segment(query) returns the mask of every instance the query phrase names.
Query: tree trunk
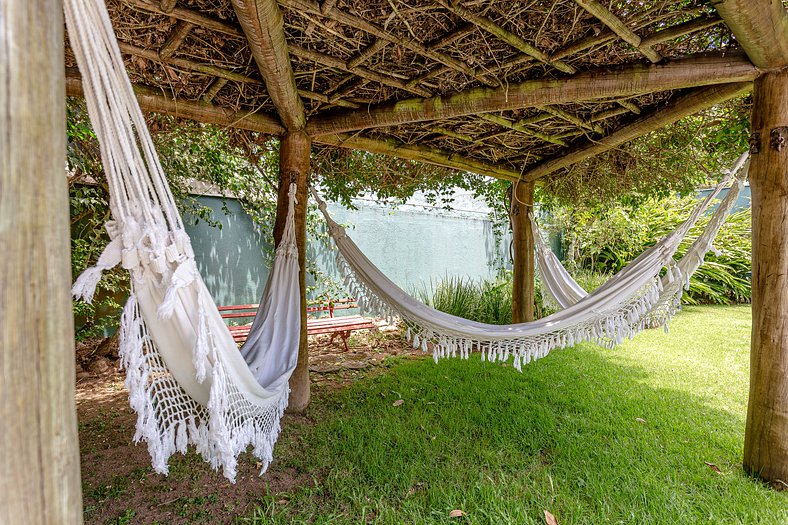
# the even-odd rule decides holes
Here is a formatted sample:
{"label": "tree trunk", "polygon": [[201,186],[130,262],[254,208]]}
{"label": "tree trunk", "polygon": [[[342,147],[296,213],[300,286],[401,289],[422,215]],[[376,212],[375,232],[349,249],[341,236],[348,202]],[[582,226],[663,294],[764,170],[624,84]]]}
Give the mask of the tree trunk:
{"label": "tree trunk", "polygon": [[69,219],[65,159],[64,54],[63,13],[61,0],[3,0],[0,4],[0,187],[0,319],[0,524],[82,524],[82,513],[77,426],[74,396],[75,374],[74,337],[70,295]]}
{"label": "tree trunk", "polygon": [[513,265],[512,320],[514,324],[534,320],[534,289],[535,285],[534,242],[530,216],[528,212],[533,210],[534,196],[534,183],[521,182],[513,184],[510,216],[513,239]]}
{"label": "tree trunk", "polygon": [[289,383],[291,389],[288,408],[290,412],[300,413],[306,409],[310,400],[310,390],[308,352],[306,325],[306,288],[305,277],[307,185],[310,168],[310,160],[311,138],[303,131],[292,131],[283,136],[280,147],[280,178],[276,221],[274,229],[275,245],[279,244],[284,228],[288,205],[288,192],[291,181],[297,182],[297,202],[295,210],[296,239],[298,245],[300,269],[299,275],[301,304],[301,326],[298,362]]}
{"label": "tree trunk", "polygon": [[752,275],[752,308],[753,316],[749,402],[745,435],[744,467],[746,471],[780,488],[788,488],[788,384],[788,126],[788,71],[784,70],[780,72],[766,73],[755,82],[752,121],[752,137],[753,153],[749,172],[752,195],[753,270]]}

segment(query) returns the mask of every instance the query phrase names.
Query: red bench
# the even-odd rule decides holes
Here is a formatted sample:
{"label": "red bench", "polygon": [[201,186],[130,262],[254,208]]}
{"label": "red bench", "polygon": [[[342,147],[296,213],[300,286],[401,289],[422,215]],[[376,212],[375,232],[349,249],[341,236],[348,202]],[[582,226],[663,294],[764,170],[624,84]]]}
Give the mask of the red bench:
{"label": "red bench", "polygon": [[[358,315],[334,317],[334,311],[358,307],[354,300],[349,298],[324,305],[313,306],[306,309],[308,313],[328,312],[329,317],[307,319],[307,335],[331,334],[333,339],[336,334],[340,336],[347,352],[347,340],[352,331],[375,328],[375,324],[371,320]],[[259,305],[255,304],[240,305],[218,306],[222,318],[229,319],[254,318]],[[246,341],[251,328],[251,323],[247,324],[227,326],[234,340],[238,343]]]}

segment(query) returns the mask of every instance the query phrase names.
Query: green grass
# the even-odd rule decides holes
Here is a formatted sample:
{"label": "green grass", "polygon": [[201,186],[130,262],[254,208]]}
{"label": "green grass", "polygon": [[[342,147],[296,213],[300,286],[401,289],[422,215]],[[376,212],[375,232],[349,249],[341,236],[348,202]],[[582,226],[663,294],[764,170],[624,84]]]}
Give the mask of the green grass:
{"label": "green grass", "polygon": [[[655,524],[788,523],[788,494],[775,492],[744,475],[740,466],[746,408],[750,307],[689,307],[672,323],[670,334],[653,330],[611,351],[587,344],[559,351],[516,372],[511,366],[460,360],[398,362],[383,375],[360,382],[315,404],[309,416],[318,423],[288,428],[276,450],[277,462],[314,474],[314,484],[283,497],[280,493],[265,499],[246,523],[427,523],[544,524],[544,509],[553,513],[560,524]],[[454,508],[467,512],[465,518],[448,518]],[[717,465],[721,475],[704,463]],[[404,405],[392,406],[401,397]]]}

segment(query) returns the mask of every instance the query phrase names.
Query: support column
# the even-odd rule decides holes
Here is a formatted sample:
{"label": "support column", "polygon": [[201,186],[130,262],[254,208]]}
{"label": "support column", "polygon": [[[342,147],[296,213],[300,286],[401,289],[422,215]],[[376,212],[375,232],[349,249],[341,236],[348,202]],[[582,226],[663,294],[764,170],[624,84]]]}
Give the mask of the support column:
{"label": "support column", "polygon": [[755,81],[753,96],[752,129],[751,145],[753,154],[749,171],[752,196],[752,233],[753,237],[752,308],[753,317],[749,403],[747,416],[744,451],[744,467],[747,472],[768,482],[777,488],[788,489],[788,475],[788,70],[765,74]]}
{"label": "support column", "polygon": [[288,411],[298,413],[303,412],[310,402],[310,387],[306,319],[306,287],[305,280],[307,187],[310,168],[311,137],[302,131],[290,131],[282,137],[280,147],[280,177],[276,220],[274,228],[274,239],[277,246],[280,242],[286,219],[288,204],[288,192],[291,179],[297,181],[297,203],[295,209],[296,238],[299,254],[300,269],[299,274],[301,310],[301,326],[298,362],[290,380],[290,393]]}
{"label": "support column", "polygon": [[77,427],[74,396],[75,374],[74,335],[70,295],[69,221],[67,183],[64,171],[65,151],[65,110],[63,10],[61,0],[3,0],[0,4],[0,253],[0,441],[0,523],[51,524],[82,524],[82,509]]}
{"label": "support column", "polygon": [[513,183],[510,213],[513,241],[513,263],[512,320],[514,324],[534,320],[534,293],[535,283],[534,240],[528,211],[533,209],[534,199],[534,183],[521,181]]}

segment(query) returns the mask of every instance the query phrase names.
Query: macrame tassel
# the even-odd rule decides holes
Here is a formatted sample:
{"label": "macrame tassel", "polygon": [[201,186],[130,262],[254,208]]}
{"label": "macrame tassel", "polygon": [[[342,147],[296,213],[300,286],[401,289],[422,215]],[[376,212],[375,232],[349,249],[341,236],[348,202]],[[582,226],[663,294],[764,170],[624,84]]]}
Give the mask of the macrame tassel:
{"label": "macrame tassel", "polygon": [[86,303],[91,303],[98,283],[102,276],[103,271],[111,269],[121,262],[122,250],[121,238],[115,238],[106,246],[95,265],[86,269],[77,279],[73,285],[71,292],[74,297],[83,299]]}
{"label": "macrame tassel", "polygon": [[197,270],[193,259],[184,259],[178,266],[172,274],[171,281],[164,298],[158,308],[157,312],[160,319],[169,319],[172,315],[174,311],[178,296],[177,292],[181,289],[191,284],[196,278]]}

